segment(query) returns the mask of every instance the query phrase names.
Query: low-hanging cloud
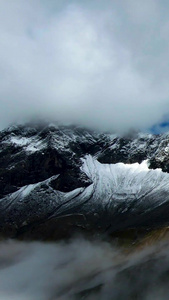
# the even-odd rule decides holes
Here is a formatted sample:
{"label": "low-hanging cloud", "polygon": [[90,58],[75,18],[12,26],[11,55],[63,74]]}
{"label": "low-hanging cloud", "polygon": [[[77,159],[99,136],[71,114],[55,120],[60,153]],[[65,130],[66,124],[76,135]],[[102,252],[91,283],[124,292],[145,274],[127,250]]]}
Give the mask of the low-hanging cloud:
{"label": "low-hanging cloud", "polygon": [[66,242],[44,243],[46,242],[21,242],[14,240],[0,242],[0,299],[7,300],[47,300],[78,300],[82,299],[91,300],[112,300],[123,299],[127,300],[136,298],[139,300],[168,300],[169,287],[168,284],[169,260],[169,246],[167,242],[155,243],[150,247],[146,247],[142,250],[138,248],[130,252],[116,246],[112,246],[112,242],[110,243],[96,240],[90,241],[79,237]]}
{"label": "low-hanging cloud", "polygon": [[155,0],[144,0],[136,4],[134,0],[120,1],[92,1],[81,2],[77,1],[48,1],[0,0],[0,34],[1,38],[0,57],[0,102],[1,106],[0,113],[0,124],[1,128],[16,120],[25,120],[33,117],[49,118],[61,121],[68,121],[79,122],[84,125],[96,126],[101,128],[121,131],[132,128],[146,129],[161,121],[164,115],[169,114],[169,93],[167,80],[169,73],[167,63],[169,56],[169,48],[168,39],[169,25],[165,11],[169,4]]}

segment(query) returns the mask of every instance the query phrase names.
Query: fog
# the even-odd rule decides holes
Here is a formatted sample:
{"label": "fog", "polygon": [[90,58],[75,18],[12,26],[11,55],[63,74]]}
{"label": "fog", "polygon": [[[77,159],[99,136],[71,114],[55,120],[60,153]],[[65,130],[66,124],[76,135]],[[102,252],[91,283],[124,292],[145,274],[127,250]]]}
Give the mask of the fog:
{"label": "fog", "polygon": [[89,241],[82,238],[75,238],[66,243],[62,242],[52,243],[5,241],[0,243],[0,299],[6,300],[10,299],[25,300],[48,300],[66,300],[70,299],[75,300],[79,299],[100,300],[124,300],[132,299],[157,300],[168,300],[168,296],[169,288],[168,283],[169,261],[169,245],[162,243],[140,250],[123,251],[116,246],[103,241]]}
{"label": "fog", "polygon": [[63,122],[77,122],[83,125],[94,126],[101,129],[123,131],[132,128],[145,130],[167,118],[169,114],[169,93],[168,84],[169,68],[167,62],[169,58],[169,45],[168,41],[169,25],[167,12],[169,7],[168,1],[152,0],[145,0],[138,2],[133,0],[119,1],[74,1],[16,0],[0,0],[0,36],[1,40],[0,55],[0,129],[12,122],[28,120],[30,118],[54,119]]}

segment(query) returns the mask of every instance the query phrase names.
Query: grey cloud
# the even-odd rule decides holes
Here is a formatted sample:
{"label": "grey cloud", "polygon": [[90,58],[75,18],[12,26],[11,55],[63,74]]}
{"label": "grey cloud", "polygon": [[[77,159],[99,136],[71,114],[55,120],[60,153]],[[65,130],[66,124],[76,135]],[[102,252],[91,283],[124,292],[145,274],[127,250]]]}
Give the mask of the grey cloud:
{"label": "grey cloud", "polygon": [[122,1],[109,1],[105,4],[103,0],[82,2],[76,1],[46,1],[21,1],[1,0],[0,5],[0,34],[1,38],[0,59],[0,121],[1,129],[11,121],[27,119],[33,116],[39,116],[43,118],[51,118],[63,121],[72,121],[102,128],[122,131],[130,129],[131,127],[145,129],[161,121],[163,115],[169,112],[169,98],[168,81],[169,69],[167,65],[169,49],[168,36],[169,26],[166,11],[169,6],[165,1],[153,0],[138,2],[132,0]]}
{"label": "grey cloud", "polygon": [[0,241],[0,298],[4,300],[44,300],[48,299],[53,300],[75,300],[79,299],[94,300],[131,299],[136,296],[139,299],[154,300],[168,300],[169,287],[168,286],[168,271],[169,261],[168,246],[166,242],[154,242],[153,246],[145,247],[141,251],[141,247],[131,248],[129,252],[124,248],[115,247],[110,243],[93,240],[92,242],[81,238],[75,238],[66,243],[60,242],[54,243],[36,242]]}

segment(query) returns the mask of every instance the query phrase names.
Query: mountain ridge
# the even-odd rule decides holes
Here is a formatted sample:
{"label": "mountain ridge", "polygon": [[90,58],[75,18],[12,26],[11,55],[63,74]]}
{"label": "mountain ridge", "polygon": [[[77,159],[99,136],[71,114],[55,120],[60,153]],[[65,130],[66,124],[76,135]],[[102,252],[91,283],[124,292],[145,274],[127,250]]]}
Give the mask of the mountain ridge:
{"label": "mountain ridge", "polygon": [[[65,226],[68,230],[73,227],[76,232],[76,228],[105,232],[111,232],[136,227],[151,227],[169,222],[167,211],[169,200],[169,152],[169,134],[157,135],[137,133],[121,137],[117,135],[108,133],[101,133],[74,126],[67,126],[51,124],[29,124],[25,125],[16,125],[8,128],[0,133],[0,231],[10,236],[16,236],[23,232],[29,232],[30,236],[35,234],[45,223],[54,222],[49,230],[49,236],[53,229],[59,237]],[[128,188],[124,192],[124,182]],[[142,192],[140,198],[138,195],[140,188]],[[149,167],[143,164],[146,159]],[[109,199],[108,204],[102,200]]]}

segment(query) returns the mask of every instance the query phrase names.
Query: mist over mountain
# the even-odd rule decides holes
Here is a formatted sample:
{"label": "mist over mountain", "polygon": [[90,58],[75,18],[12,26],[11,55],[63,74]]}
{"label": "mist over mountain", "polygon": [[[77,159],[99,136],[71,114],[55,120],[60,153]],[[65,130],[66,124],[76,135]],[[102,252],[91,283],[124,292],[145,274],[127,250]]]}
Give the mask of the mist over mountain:
{"label": "mist over mountain", "polygon": [[126,254],[124,250],[104,241],[95,240],[91,241],[85,239],[81,237],[73,239],[67,243],[63,242],[51,243],[24,242],[14,241],[0,242],[0,297],[5,300],[15,299],[16,300],[44,300],[48,299],[57,300],[106,300],[122,299],[128,300],[137,298],[139,300],[150,300],[154,299],[159,300],[167,300],[169,291],[168,282],[169,259],[168,248],[168,244],[164,242],[160,244],[156,242],[154,245],[143,250],[136,250]]}
{"label": "mist over mountain", "polygon": [[167,64],[168,58],[168,32],[169,28],[167,15],[168,5],[167,1],[151,0],[137,3],[133,0],[121,1],[75,1],[44,1],[20,0],[16,1],[8,0],[1,0],[0,7],[0,34],[1,38],[0,61],[0,74],[2,78],[0,85],[0,127],[3,128],[11,122],[21,120],[27,120],[32,117],[38,117],[56,119],[65,122],[72,122],[79,123],[83,126],[87,125],[105,130],[113,130],[123,132],[131,128],[142,130],[147,130],[155,124],[159,124],[163,119],[169,115],[168,88],[168,77],[169,73]]}

